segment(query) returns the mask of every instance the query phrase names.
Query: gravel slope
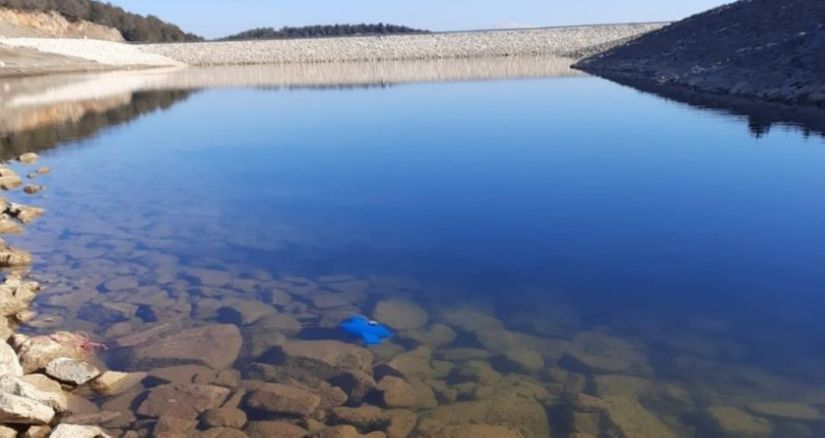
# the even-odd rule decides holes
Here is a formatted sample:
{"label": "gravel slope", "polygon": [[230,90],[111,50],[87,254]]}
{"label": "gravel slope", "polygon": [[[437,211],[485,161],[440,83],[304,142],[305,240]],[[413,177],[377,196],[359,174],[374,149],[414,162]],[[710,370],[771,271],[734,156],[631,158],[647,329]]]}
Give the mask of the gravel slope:
{"label": "gravel slope", "polygon": [[58,38],[0,38],[0,46],[18,48],[33,49],[41,52],[70,57],[83,59],[106,65],[122,67],[155,66],[171,66],[180,65],[180,63],[163,56],[141,50],[138,46],[121,43],[97,40]]}
{"label": "gravel slope", "polygon": [[631,42],[580,62],[575,67],[606,77],[621,77],[693,88],[700,91],[762,98],[793,103],[809,103],[825,105],[825,6],[824,0],[742,0],[691,17],[641,37]]}
{"label": "gravel slope", "polygon": [[165,56],[190,65],[224,65],[323,62],[336,62],[433,59],[541,55],[566,56],[589,53],[606,48],[612,42],[619,42],[662,27],[665,23],[645,23],[584,26],[532,29],[381,36],[254,41],[168,44],[143,46],[143,50]]}

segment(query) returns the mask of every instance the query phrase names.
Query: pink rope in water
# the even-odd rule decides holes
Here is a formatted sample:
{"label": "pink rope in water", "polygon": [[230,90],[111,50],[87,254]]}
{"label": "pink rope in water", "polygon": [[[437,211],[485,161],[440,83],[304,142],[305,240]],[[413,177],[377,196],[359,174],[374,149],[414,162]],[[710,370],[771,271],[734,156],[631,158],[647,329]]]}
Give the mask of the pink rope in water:
{"label": "pink rope in water", "polygon": [[91,352],[97,349],[104,351],[108,350],[108,346],[105,344],[92,341],[87,333],[83,332],[76,333],[64,332],[58,332],[50,335],[50,338],[56,342],[66,345],[70,345],[85,352]]}

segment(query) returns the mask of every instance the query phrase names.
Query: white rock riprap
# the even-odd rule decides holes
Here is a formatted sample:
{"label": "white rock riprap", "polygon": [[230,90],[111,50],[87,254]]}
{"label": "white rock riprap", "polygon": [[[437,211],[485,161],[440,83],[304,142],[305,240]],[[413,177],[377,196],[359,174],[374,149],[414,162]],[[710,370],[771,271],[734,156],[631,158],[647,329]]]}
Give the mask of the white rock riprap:
{"label": "white rock riprap", "polygon": [[141,50],[138,46],[115,42],[87,39],[53,38],[0,38],[0,45],[20,48],[33,49],[41,52],[83,59],[110,66],[127,67],[165,67],[182,65],[177,62],[161,55]]}
{"label": "white rock riprap", "polygon": [[591,48],[601,50],[610,47],[611,42],[617,43],[662,27],[666,23],[644,23],[546,28],[532,29],[441,33],[405,35],[251,41],[163,44],[140,46],[143,51],[163,56],[190,65],[227,65],[400,60],[550,55],[555,56],[581,55],[588,54]]}

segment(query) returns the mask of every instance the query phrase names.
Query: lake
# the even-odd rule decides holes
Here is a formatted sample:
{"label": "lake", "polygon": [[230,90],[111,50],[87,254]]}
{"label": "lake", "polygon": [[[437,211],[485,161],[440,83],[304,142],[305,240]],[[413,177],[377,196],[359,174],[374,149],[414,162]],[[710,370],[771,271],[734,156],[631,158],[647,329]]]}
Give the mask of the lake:
{"label": "lake", "polygon": [[[37,150],[52,172],[36,180],[48,188],[36,196],[8,195],[47,209],[47,214],[11,242],[34,253],[31,276],[43,284],[29,332],[82,331],[109,348],[98,355],[112,369],[149,372],[149,378],[120,395],[93,398],[101,408],[123,414],[105,425],[114,430],[158,430],[154,420],[166,410],[160,388],[169,383],[227,388],[251,422],[276,421],[311,430],[325,424],[355,424],[362,433],[393,429],[395,436],[404,436],[403,420],[411,420],[412,436],[557,436],[762,436],[809,437],[825,435],[825,334],[822,315],[825,310],[825,138],[788,123],[754,131],[744,116],[691,106],[571,71],[538,71],[534,69],[468,73],[432,75],[422,67],[400,80],[321,78],[314,82],[243,80],[206,84],[163,80],[162,74],[104,95],[62,93],[18,95],[21,107],[35,103],[62,115],[57,123],[7,122],[19,129],[5,137],[6,148]],[[344,319],[361,313],[393,329],[392,339],[366,349],[336,327]],[[293,384],[321,400],[309,409],[274,407],[263,381]],[[355,421],[335,405],[379,407],[376,420]],[[122,78],[88,77],[84,84],[127,84]]]}

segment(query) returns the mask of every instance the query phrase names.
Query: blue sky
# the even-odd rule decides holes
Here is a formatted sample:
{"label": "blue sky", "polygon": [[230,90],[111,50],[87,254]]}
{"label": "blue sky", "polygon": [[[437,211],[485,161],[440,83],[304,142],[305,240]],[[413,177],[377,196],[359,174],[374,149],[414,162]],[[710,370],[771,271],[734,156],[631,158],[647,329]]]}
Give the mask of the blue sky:
{"label": "blue sky", "polygon": [[638,21],[675,20],[729,2],[729,0],[461,0],[191,0],[108,0],[112,3],[141,14],[153,14],[179,25],[185,30],[209,37],[223,36],[255,27],[275,27],[314,24],[366,22],[381,22],[406,25],[434,30],[458,30],[502,27],[541,26]]}

